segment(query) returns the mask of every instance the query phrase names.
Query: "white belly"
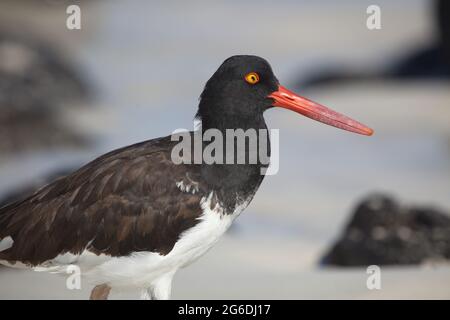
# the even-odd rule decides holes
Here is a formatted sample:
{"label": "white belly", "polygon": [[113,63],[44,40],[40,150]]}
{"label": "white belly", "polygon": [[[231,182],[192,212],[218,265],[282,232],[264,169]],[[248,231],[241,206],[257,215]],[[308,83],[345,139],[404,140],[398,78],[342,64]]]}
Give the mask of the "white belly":
{"label": "white belly", "polygon": [[154,281],[168,274],[173,274],[179,269],[193,262],[209,250],[220,238],[226,231],[234,220],[247,205],[249,201],[246,201],[241,205],[231,214],[225,214],[222,208],[217,205],[212,209],[210,208],[212,195],[202,200],[203,215],[199,217],[200,222],[180,235],[180,239],[176,243],[171,251],[166,255],[161,255],[157,253],[145,252],[136,252],[126,257],[110,258],[105,262],[84,273],[86,277],[94,280],[96,284],[104,283],[108,283],[113,287],[133,287],[146,288],[152,285]]}

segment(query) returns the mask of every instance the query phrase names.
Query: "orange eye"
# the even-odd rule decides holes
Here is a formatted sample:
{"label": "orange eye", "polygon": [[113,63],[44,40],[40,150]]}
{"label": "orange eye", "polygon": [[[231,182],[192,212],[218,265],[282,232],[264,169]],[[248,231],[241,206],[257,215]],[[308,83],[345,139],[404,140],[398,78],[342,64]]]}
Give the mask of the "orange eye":
{"label": "orange eye", "polygon": [[258,83],[260,79],[258,74],[255,72],[251,72],[246,75],[245,76],[245,81],[252,85]]}

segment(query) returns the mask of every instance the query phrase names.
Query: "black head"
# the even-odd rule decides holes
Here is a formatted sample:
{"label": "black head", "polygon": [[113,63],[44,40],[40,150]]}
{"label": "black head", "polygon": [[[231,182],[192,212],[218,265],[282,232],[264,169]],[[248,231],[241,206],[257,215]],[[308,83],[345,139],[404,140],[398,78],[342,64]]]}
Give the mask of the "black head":
{"label": "black head", "polygon": [[245,55],[237,55],[226,59],[219,68],[207,82],[200,98],[199,108],[196,117],[202,120],[203,131],[210,128],[225,129],[234,129],[265,128],[263,112],[272,106],[286,108],[313,119],[345,130],[365,135],[371,135],[373,130],[358,122],[290,91],[280,85],[269,64],[266,60],[257,56]]}
{"label": "black head", "polygon": [[274,75],[270,65],[266,60],[257,56],[245,55],[237,55],[226,59],[206,84],[200,98],[199,108],[196,116],[202,120],[203,126],[205,128],[217,127],[222,128],[232,128],[238,125],[244,126],[262,118],[262,114],[267,108],[271,107],[272,99],[268,98],[270,94],[278,89],[278,81]]}

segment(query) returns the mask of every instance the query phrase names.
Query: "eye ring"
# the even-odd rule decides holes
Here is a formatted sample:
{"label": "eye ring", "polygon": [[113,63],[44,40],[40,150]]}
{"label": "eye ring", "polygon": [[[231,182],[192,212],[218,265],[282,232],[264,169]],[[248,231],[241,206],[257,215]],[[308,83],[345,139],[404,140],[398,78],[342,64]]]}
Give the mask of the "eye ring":
{"label": "eye ring", "polygon": [[260,81],[260,77],[259,77],[258,73],[255,72],[251,72],[245,75],[245,81],[248,83],[253,85],[259,82]]}

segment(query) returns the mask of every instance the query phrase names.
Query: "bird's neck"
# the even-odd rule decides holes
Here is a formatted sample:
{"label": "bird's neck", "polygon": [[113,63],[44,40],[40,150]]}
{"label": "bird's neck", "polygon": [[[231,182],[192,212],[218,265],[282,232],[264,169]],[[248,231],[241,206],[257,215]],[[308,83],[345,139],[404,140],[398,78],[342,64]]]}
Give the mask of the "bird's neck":
{"label": "bird's neck", "polygon": [[[231,115],[227,115],[219,117],[210,117],[201,119],[201,128],[202,136],[214,137],[219,134],[221,137],[224,157],[224,163],[229,164],[238,164],[249,167],[256,164],[264,165],[268,165],[268,160],[264,157],[270,157],[270,136],[264,119],[262,114],[250,118],[240,117],[236,117]],[[203,147],[207,146],[213,138],[203,142]],[[233,163],[226,162],[225,159],[234,159]],[[256,158],[256,162],[251,160]],[[246,160],[242,164],[242,159]]]}
{"label": "bird's neck", "polygon": [[[249,119],[233,117],[225,117],[210,119],[202,119],[202,133],[206,134],[209,129],[214,129],[219,131],[223,138],[223,146],[224,160],[222,164],[216,163],[202,166],[202,174],[205,179],[216,192],[219,199],[227,208],[227,211],[233,211],[235,207],[244,201],[249,201],[256,191],[264,178],[264,168],[267,168],[270,155],[270,142],[267,127],[262,116],[255,119]],[[204,141],[203,148],[207,147],[209,143]],[[244,163],[238,162],[239,158],[244,159]],[[230,137],[229,134],[233,134],[239,138]],[[232,163],[227,162],[226,159],[233,159]],[[255,157],[256,155],[256,162],[250,160]]]}

